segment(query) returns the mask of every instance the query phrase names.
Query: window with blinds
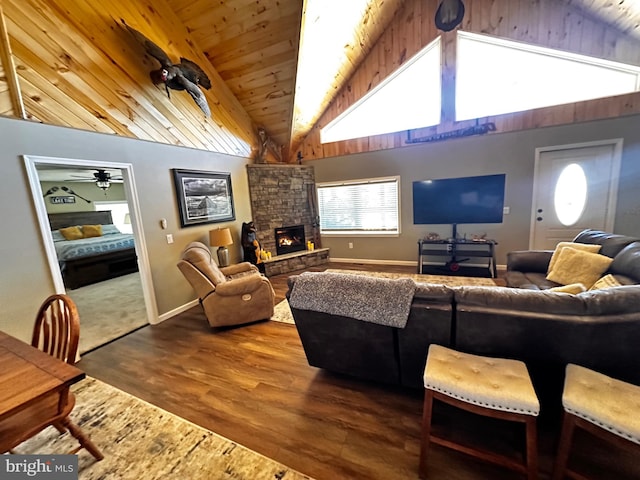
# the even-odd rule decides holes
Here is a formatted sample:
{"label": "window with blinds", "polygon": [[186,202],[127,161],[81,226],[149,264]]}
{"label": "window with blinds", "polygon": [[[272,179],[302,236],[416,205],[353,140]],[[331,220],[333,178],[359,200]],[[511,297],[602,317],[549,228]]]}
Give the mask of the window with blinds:
{"label": "window with blinds", "polygon": [[336,234],[350,235],[357,234],[386,235],[396,235],[400,234],[399,220],[400,216],[399,185],[399,177],[380,178],[359,180],[337,183],[323,183],[317,185],[321,234],[327,235]]}

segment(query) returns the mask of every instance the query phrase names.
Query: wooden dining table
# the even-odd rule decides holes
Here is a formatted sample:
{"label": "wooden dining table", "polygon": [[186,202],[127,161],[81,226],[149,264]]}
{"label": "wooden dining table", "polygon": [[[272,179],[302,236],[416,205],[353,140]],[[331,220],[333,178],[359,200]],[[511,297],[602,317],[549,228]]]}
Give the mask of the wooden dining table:
{"label": "wooden dining table", "polygon": [[[30,432],[49,417],[53,416],[59,408],[67,403],[70,386],[84,378],[86,373],[76,367],[47,354],[12,336],[0,331],[0,453],[7,451],[28,437]],[[37,405],[37,414],[33,415],[28,409]]]}

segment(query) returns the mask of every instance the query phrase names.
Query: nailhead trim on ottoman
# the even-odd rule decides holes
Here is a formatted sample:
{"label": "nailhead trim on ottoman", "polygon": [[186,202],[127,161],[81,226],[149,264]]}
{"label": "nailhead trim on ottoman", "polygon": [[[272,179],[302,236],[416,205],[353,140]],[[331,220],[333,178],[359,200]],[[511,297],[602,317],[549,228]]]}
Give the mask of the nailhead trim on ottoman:
{"label": "nailhead trim on ottoman", "polygon": [[640,445],[640,386],[629,384],[577,365],[569,364],[566,369],[565,386],[563,394],[563,406],[569,412],[615,434]]}
{"label": "nailhead trim on ottoman", "polygon": [[[422,430],[422,439],[419,470],[420,478],[427,478],[427,459],[430,443],[435,443],[476,457],[481,459],[525,474],[529,480],[537,479],[538,460],[537,443],[537,417],[540,411],[540,406],[525,364],[515,360],[485,357],[463,353],[441,346],[433,344],[429,347],[423,379],[425,390]],[[457,408],[488,417],[525,424],[526,447],[522,461],[481,448],[466,444],[432,433],[432,417],[434,400],[450,404]]]}
{"label": "nailhead trim on ottoman", "polygon": [[564,409],[563,420],[558,449],[553,469],[552,480],[561,480],[568,476],[572,478],[586,478],[585,476],[568,468],[570,455],[575,429],[580,428],[610,444],[633,452],[636,456],[640,455],[640,386],[627,383],[577,365],[567,364],[562,401]]}
{"label": "nailhead trim on ottoman", "polygon": [[432,344],[429,349],[423,380],[425,388],[432,389],[471,404],[493,409],[537,416],[540,410],[539,402],[524,363],[520,361],[486,357],[462,353],[442,346]]}

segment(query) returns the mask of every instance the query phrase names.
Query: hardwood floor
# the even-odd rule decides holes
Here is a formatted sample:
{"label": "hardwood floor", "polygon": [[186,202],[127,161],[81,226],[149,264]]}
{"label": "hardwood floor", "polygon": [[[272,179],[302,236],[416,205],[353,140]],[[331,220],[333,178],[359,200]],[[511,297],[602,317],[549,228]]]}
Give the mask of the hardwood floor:
{"label": "hardwood floor", "polygon": [[[274,322],[261,322],[229,329],[211,330],[199,306],[158,325],[145,327],[85,355],[78,365],[86,373],[317,479],[417,479],[423,392],[376,384],[329,373],[308,365],[295,326]],[[511,479],[519,476],[439,447],[433,447],[429,460],[430,479]],[[548,429],[540,428],[541,470],[549,472],[555,447],[555,424]],[[332,263],[312,269],[339,268],[415,273],[413,267]],[[270,278],[278,300],[284,299],[288,274]],[[448,418],[445,410],[442,418]]]}

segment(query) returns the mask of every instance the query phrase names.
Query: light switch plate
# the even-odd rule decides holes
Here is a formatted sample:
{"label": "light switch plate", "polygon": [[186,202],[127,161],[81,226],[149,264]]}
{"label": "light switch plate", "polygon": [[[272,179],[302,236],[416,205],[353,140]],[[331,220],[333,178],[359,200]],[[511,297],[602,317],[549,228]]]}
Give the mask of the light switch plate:
{"label": "light switch plate", "polygon": [[166,238],[168,244],[172,244],[174,241],[173,236],[172,234],[168,234],[167,233]]}

